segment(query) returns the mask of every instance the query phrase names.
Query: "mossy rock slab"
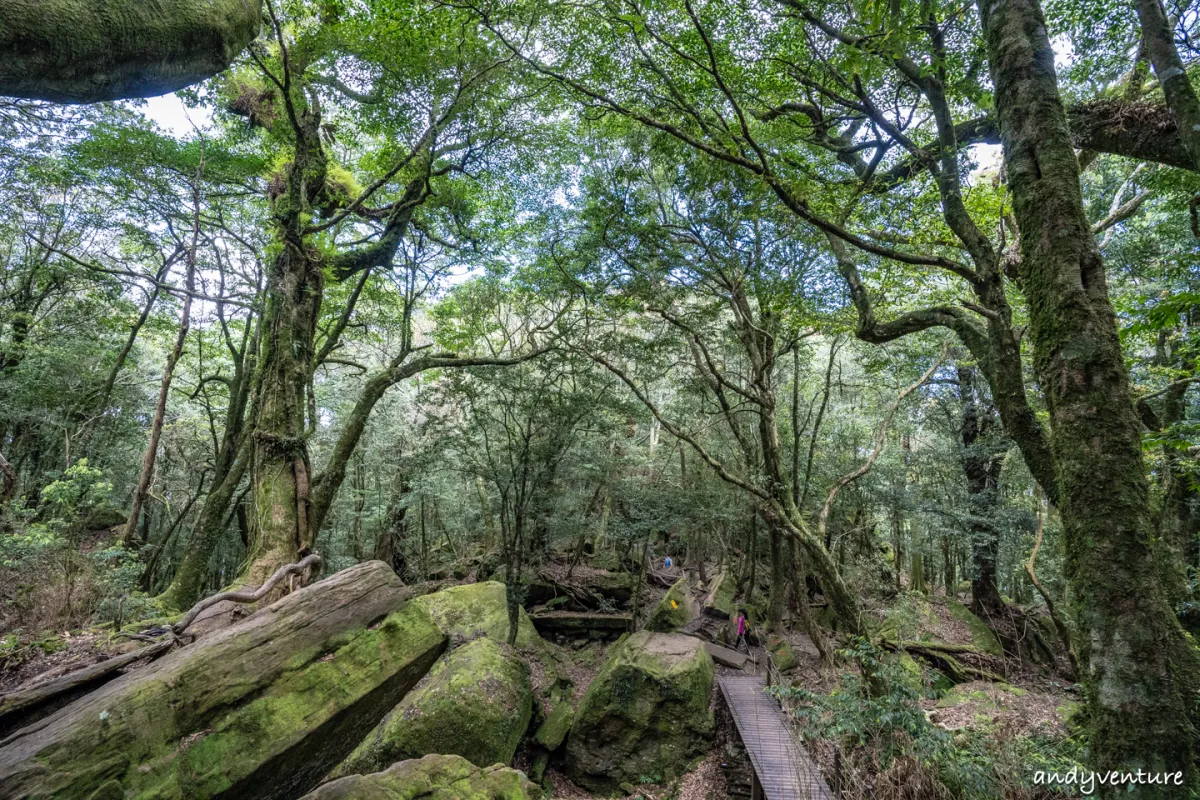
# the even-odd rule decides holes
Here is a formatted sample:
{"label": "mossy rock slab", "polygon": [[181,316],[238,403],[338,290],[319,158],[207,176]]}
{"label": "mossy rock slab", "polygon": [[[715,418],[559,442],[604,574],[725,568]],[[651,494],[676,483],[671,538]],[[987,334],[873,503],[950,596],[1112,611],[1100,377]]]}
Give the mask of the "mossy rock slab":
{"label": "mossy rock slab", "polygon": [[533,699],[529,667],[509,646],[481,637],[454,649],[431,670],[428,676],[395,707],[332,774],[331,778],[379,771],[396,762],[432,754],[459,755],[481,768],[497,763],[509,764],[530,721]]}
{"label": "mossy rock slab", "polygon": [[397,763],[383,771],[371,774],[348,776],[332,781],[305,796],[300,800],[541,800],[543,792],[521,772],[498,764],[482,768],[459,756],[437,754]]}
{"label": "mossy rock slab", "polygon": [[194,798],[293,798],[314,787],[421,678],[445,648],[446,637],[420,605],[406,601],[408,593],[389,566],[376,560],[353,567],[287,596],[225,630],[170,653],[158,661],[123,676],[4,740],[0,750],[0,796],[88,800],[101,797],[147,800]]}
{"label": "mossy rock slab", "polygon": [[946,599],[946,607],[951,617],[966,624],[970,631],[972,642],[976,647],[992,655],[1003,657],[1004,651],[994,632],[977,616],[961,603],[952,599]]}
{"label": "mossy rock slab", "polygon": [[[472,639],[482,635],[500,642],[507,642],[509,627],[505,585],[497,580],[451,587],[417,598],[413,601],[425,609],[439,626],[449,635],[466,639]],[[522,607],[519,611],[518,631],[516,644],[519,648],[539,645],[541,641],[526,611]]]}
{"label": "mossy rock slab", "polygon": [[686,575],[671,586],[658,605],[645,626],[647,630],[658,632],[678,632],[699,615],[700,607],[692,596],[690,583]]}
{"label": "mossy rock slab", "polygon": [[533,741],[539,746],[551,752],[557,750],[565,740],[575,716],[574,708],[566,699],[558,701],[534,734]]}
{"label": "mossy rock slab", "polygon": [[714,575],[709,581],[707,593],[702,604],[704,612],[721,619],[728,619],[733,611],[733,604],[736,580],[729,570],[722,570]]}
{"label": "mossy rock slab", "polygon": [[893,641],[911,640],[927,640],[929,631],[937,627],[937,616],[928,598],[920,592],[910,591],[898,595],[876,627],[876,637]]}
{"label": "mossy rock slab", "polygon": [[683,635],[638,631],[613,646],[608,659],[581,700],[567,742],[565,771],[576,783],[598,792],[614,792],[624,783],[657,782],[668,781],[682,774],[691,760],[709,748],[714,725],[709,703],[713,679],[713,662],[700,640]]}
{"label": "mossy rock slab", "polygon": [[776,666],[781,672],[785,673],[793,669],[798,665],[792,646],[786,638],[776,635],[772,635],[768,637],[767,647],[772,656]]}

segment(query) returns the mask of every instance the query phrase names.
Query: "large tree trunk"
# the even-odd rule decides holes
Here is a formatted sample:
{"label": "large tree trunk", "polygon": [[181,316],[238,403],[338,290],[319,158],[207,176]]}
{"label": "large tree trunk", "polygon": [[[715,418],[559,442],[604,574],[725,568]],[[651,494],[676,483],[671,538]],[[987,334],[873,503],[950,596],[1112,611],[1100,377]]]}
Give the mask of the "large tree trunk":
{"label": "large tree trunk", "polygon": [[246,562],[238,581],[256,586],[280,566],[294,561],[297,553],[312,546],[316,532],[311,493],[311,464],[307,447],[308,429],[315,421],[309,419],[307,397],[315,329],[324,279],[319,263],[314,264],[298,246],[288,243],[276,260],[268,280],[268,303],[264,323],[257,423],[253,431],[252,494],[254,517]]}
{"label": "large tree trunk", "polygon": [[[1167,603],[1151,549],[1148,492],[1140,435],[1101,259],[1083,210],[1076,159],[1056,81],[1053,53],[1038,0],[979,2],[988,53],[1008,179],[1020,234],[1023,287],[1029,304],[1035,366],[1051,414],[1052,437],[1066,547],[1066,569],[1080,634],[1078,653],[1092,727],[1091,756],[1094,768],[1172,772],[1183,770],[1190,785],[1195,782],[1196,731],[1189,716],[1195,714],[1200,662]],[[1142,788],[1142,796],[1169,796],[1169,790]]]}
{"label": "large tree trunk", "polygon": [[969,502],[972,566],[972,610],[985,620],[998,618],[1005,606],[1000,594],[997,579],[999,548],[998,531],[994,523],[1004,451],[995,444],[996,411],[992,405],[978,395],[973,368],[959,365],[957,374],[962,411],[960,435],[963,448],[961,462],[966,478]]}
{"label": "large tree trunk", "polygon": [[281,566],[295,561],[297,554],[312,548],[317,531],[312,500],[312,470],[307,440],[315,428],[315,399],[310,395],[317,323],[323,298],[325,261],[318,250],[306,244],[305,219],[324,187],[327,161],[319,135],[321,120],[319,109],[304,107],[295,114],[295,155],[286,168],[286,186],[272,203],[280,249],[267,274],[254,426],[252,430],[251,492],[253,516],[246,558],[236,584],[258,585]]}

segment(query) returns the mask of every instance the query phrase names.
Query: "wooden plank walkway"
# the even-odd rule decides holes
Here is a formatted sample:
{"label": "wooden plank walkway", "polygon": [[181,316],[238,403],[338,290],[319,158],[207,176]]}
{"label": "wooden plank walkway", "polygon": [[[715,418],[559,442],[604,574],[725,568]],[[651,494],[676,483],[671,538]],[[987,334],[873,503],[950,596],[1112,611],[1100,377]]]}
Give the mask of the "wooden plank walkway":
{"label": "wooden plank walkway", "polygon": [[764,679],[760,676],[725,675],[719,677],[719,685],[731,712],[766,800],[833,800],[833,795],[811,757],[789,732],[781,711],[774,698],[766,693]]}

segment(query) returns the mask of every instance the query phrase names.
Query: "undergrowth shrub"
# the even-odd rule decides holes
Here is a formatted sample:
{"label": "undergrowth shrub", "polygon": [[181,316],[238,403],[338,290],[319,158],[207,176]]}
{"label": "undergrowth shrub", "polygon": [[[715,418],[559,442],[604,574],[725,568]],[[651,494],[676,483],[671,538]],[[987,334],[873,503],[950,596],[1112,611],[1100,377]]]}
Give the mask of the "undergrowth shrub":
{"label": "undergrowth shrub", "polygon": [[43,489],[41,506],[15,517],[13,532],[0,538],[0,579],[3,609],[0,613],[0,634],[20,628],[35,636],[41,631],[62,630],[78,627],[98,617],[97,621],[114,623],[117,628],[130,621],[158,614],[151,600],[138,591],[143,566],[137,554],[111,542],[114,524],[120,521],[111,501],[112,486],[100,470],[90,467],[86,459],[81,459]]}
{"label": "undergrowth shrub", "polygon": [[1052,788],[1032,784],[1037,770],[1065,772],[1079,765],[1083,756],[1081,743],[1072,737],[1043,735],[1031,736],[1012,731],[960,729],[952,732],[931,723],[920,703],[924,695],[905,680],[905,670],[865,640],[857,639],[838,654],[856,664],[861,672],[844,672],[836,689],[826,696],[802,688],[776,687],[772,690],[788,700],[807,740],[824,740],[840,751],[843,797],[885,800],[1032,800],[1068,796]]}

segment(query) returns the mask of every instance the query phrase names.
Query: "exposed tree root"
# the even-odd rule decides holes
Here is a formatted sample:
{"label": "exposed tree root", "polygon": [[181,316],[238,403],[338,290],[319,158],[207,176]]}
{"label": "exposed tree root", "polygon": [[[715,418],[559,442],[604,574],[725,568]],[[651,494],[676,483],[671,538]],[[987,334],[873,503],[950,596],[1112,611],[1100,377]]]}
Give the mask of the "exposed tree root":
{"label": "exposed tree root", "polygon": [[317,554],[311,554],[298,562],[281,567],[262,584],[258,589],[222,592],[202,600],[192,607],[172,628],[174,635],[180,636],[195,619],[205,610],[219,603],[226,602],[243,604],[256,602],[266,596],[285,576],[302,574],[310,567],[314,568],[320,565],[321,557]]}
{"label": "exposed tree root", "polygon": [[1006,682],[1004,677],[988,670],[963,662],[958,656],[966,655],[989,658],[989,654],[971,645],[963,645],[934,642],[900,641],[880,640],[880,646],[892,652],[904,651],[923,660],[944,674],[956,683],[964,683],[973,680],[984,680],[994,682]]}

